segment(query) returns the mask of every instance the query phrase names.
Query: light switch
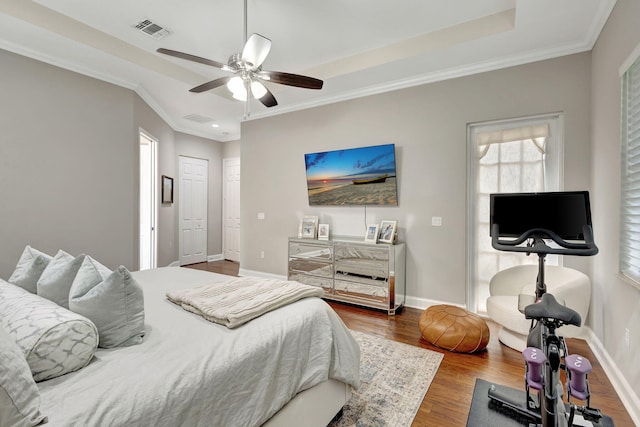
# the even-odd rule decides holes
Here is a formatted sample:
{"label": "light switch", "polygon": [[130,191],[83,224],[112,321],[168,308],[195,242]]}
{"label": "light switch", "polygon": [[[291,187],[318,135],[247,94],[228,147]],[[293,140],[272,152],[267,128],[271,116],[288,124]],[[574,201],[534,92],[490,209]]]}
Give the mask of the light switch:
{"label": "light switch", "polygon": [[258,220],[264,220],[265,218],[265,213],[263,212],[258,212],[257,216]]}
{"label": "light switch", "polygon": [[442,218],[440,217],[432,217],[431,224],[432,222],[432,226],[441,226],[442,224]]}

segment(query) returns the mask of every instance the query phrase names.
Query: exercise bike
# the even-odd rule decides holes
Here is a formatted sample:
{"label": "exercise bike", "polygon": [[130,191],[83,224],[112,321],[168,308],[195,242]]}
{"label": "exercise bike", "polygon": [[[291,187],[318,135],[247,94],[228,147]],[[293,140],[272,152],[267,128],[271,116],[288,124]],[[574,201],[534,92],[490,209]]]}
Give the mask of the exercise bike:
{"label": "exercise bike", "polygon": [[[492,385],[488,392],[489,400],[515,417],[526,419],[530,426],[557,427],[586,426],[602,426],[603,415],[598,409],[591,407],[588,374],[591,370],[590,362],[580,355],[569,355],[563,337],[556,334],[556,330],[563,325],[581,326],[581,318],[578,313],[558,302],[554,296],[547,291],[544,279],[545,257],[549,254],[588,256],[597,254],[598,249],[594,242],[591,224],[588,192],[569,192],[565,193],[524,193],[491,195],[491,228],[492,246],[497,250],[538,254],[538,272],[535,295],[519,295],[518,308],[532,323],[523,355],[525,359],[525,401],[514,399],[506,389]],[[560,370],[566,371],[567,403],[563,400],[563,386],[560,381]],[[536,214],[520,217],[513,214],[523,207],[536,210]],[[586,405],[580,406],[572,403],[571,398],[586,401]],[[576,220],[582,222],[581,233],[576,230]],[[561,234],[554,231],[550,227],[559,229]],[[501,222],[507,226],[501,231]],[[537,223],[544,227],[536,227]]]}

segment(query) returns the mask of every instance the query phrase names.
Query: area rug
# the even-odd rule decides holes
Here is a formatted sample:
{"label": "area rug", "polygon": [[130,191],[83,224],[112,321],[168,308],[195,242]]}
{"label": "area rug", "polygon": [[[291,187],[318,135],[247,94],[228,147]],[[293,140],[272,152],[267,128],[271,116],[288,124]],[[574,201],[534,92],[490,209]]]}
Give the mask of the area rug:
{"label": "area rug", "polygon": [[382,427],[405,427],[410,426],[434,377],[444,354],[354,331],[351,332],[359,344],[361,352],[361,388],[353,391],[353,395],[344,407],[342,417],[328,425],[332,427],[367,427],[371,426]]}

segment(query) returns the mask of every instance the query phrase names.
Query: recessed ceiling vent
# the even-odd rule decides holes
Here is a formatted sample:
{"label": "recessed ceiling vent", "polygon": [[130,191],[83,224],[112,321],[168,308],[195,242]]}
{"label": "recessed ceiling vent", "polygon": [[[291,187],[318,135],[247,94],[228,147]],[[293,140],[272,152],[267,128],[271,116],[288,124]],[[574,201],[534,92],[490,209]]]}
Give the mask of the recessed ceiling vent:
{"label": "recessed ceiling vent", "polygon": [[135,28],[149,36],[157,40],[160,40],[170,34],[169,30],[147,19],[139,22],[135,27]]}
{"label": "recessed ceiling vent", "polygon": [[214,119],[203,115],[197,114],[192,114],[185,116],[182,118],[200,123],[208,123],[214,121]]}

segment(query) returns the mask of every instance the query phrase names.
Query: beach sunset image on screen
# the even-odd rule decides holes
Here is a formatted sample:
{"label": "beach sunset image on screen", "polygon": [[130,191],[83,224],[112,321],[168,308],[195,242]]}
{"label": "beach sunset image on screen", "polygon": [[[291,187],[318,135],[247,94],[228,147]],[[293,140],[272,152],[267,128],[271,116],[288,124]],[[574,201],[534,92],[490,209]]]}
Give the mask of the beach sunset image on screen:
{"label": "beach sunset image on screen", "polygon": [[381,145],[305,154],[305,161],[309,206],[350,205],[379,205],[398,206],[396,178],[395,144]]}

